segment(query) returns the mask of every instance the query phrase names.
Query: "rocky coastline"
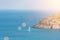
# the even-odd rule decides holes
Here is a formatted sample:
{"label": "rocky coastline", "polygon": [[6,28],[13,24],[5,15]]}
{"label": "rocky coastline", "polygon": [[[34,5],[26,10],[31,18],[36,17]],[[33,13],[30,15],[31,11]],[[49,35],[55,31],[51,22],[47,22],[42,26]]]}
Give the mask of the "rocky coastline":
{"label": "rocky coastline", "polygon": [[60,14],[55,14],[46,18],[44,18],[38,21],[40,22],[36,24],[35,23],[34,28],[40,28],[51,29],[60,29]]}

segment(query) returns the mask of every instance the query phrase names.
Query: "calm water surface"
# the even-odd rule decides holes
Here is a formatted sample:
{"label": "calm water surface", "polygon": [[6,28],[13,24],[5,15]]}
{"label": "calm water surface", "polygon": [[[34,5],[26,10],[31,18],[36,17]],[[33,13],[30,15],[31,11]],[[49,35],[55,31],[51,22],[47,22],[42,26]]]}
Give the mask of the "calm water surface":
{"label": "calm water surface", "polygon": [[[42,18],[47,16],[51,14],[46,13],[41,11],[42,12],[30,11],[9,11],[5,10],[7,11],[0,11],[0,40],[4,40],[4,36],[5,38],[6,36],[10,39],[8,40],[60,40],[60,30],[54,30],[44,29],[40,29],[32,28],[34,24],[38,23],[38,21]],[[22,23],[25,22],[26,23],[26,27],[22,27]],[[30,25],[30,32],[27,32],[27,30]],[[19,31],[18,29],[19,25],[22,29]]]}

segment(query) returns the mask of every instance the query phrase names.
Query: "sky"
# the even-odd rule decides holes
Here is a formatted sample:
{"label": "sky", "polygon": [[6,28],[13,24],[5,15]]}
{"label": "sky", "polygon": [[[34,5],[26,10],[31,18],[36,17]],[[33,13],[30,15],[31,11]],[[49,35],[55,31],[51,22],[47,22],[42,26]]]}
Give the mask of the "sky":
{"label": "sky", "polygon": [[0,9],[23,9],[36,10],[55,10],[59,11],[60,9],[60,0],[0,0]]}

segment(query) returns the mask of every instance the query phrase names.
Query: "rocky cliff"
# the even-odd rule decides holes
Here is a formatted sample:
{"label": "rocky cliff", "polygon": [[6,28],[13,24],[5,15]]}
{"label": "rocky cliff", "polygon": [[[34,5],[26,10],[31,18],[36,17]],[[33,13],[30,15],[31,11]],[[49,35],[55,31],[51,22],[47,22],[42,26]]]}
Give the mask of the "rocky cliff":
{"label": "rocky cliff", "polygon": [[34,28],[41,28],[52,29],[60,29],[60,14],[55,14],[46,18],[41,19],[38,24],[34,25]]}

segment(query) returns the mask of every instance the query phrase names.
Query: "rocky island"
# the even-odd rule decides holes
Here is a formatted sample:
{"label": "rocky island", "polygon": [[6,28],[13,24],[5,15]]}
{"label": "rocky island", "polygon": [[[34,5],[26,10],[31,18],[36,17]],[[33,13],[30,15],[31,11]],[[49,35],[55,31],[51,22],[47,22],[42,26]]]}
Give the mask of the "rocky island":
{"label": "rocky island", "polygon": [[50,29],[60,29],[60,14],[55,14],[46,18],[41,19],[39,22],[39,24],[38,22],[35,26],[34,24],[34,28],[39,28]]}

